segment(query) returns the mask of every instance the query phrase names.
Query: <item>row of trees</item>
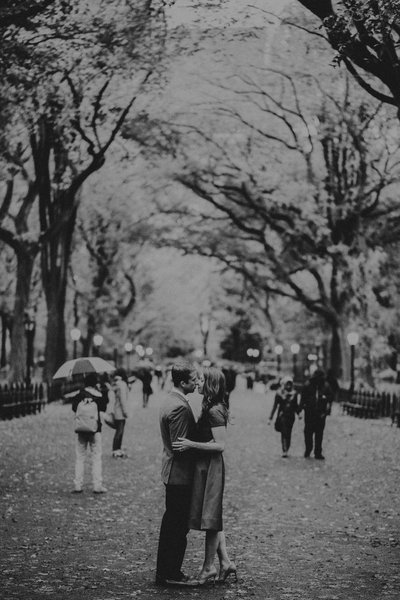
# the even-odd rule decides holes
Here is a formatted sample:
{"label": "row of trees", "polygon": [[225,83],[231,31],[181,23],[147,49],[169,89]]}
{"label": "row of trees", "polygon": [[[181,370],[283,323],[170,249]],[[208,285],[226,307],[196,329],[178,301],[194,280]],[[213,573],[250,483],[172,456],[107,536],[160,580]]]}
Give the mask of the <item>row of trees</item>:
{"label": "row of trees", "polygon": [[[282,60],[272,68],[260,67],[237,74],[226,84],[215,84],[215,98],[229,90],[235,98],[229,102],[224,98],[207,103],[207,120],[179,113],[174,124],[160,120],[147,124],[145,136],[138,123],[132,122],[131,136],[147,143],[159,161],[160,152],[173,159],[169,166],[169,177],[189,191],[183,198],[174,187],[175,201],[169,202],[162,196],[159,211],[175,217],[182,232],[173,234],[162,220],[160,235],[161,243],[171,243],[186,252],[216,258],[229,269],[241,275],[252,297],[268,309],[267,297],[292,299],[319,318],[323,329],[331,331],[331,365],[338,375],[349,362],[344,360],[347,330],[355,326],[362,331],[367,376],[372,376],[371,347],[377,328],[386,333],[397,326],[386,310],[389,325],[381,318],[383,306],[388,310],[386,288],[387,259],[398,239],[397,222],[399,214],[396,187],[399,177],[399,129],[396,116],[391,114],[392,98],[370,91],[365,81],[361,85],[370,95],[359,92],[342,70],[316,77],[312,70],[294,71]],[[346,10],[336,17],[335,28],[341,26],[343,36],[355,25],[360,31],[360,15],[365,18],[364,28],[377,35],[382,25],[396,37],[395,9],[387,3],[380,13],[372,4],[356,15],[353,5],[344,3]],[[354,76],[351,60],[344,55],[353,47],[335,39],[339,55]],[[286,20],[307,32],[313,27],[309,20],[299,21],[297,16]],[[374,73],[383,80],[386,57]],[[332,43],[332,21],[323,17]],[[316,54],[328,56],[322,49],[318,32]],[[305,3],[320,15],[317,3]],[[389,275],[392,282],[398,278],[398,268]],[[291,47],[290,61],[299,49]],[[361,34],[360,44],[371,45]],[[359,59],[367,70],[372,65]],[[375,41],[375,51],[378,55],[378,37]],[[152,136],[148,134],[149,125],[153,127]]]}
{"label": "row of trees", "polygon": [[[93,335],[101,323],[121,336],[122,326],[136,336],[145,327],[157,329],[160,336],[171,336],[171,330],[156,319],[161,308],[148,310],[150,296],[157,293],[148,272],[155,269],[151,247],[162,248],[169,246],[184,254],[211,258],[221,274],[214,292],[203,296],[222,323],[247,322],[249,330],[256,321],[262,339],[297,335],[303,318],[317,330],[330,331],[332,365],[338,374],[345,363],[345,334],[351,325],[362,328],[366,363],[371,373],[371,347],[378,331],[397,345],[394,298],[399,280],[396,262],[399,216],[395,187],[399,177],[398,118],[392,107],[399,107],[395,74],[399,13],[397,2],[343,2],[338,13],[331,2],[298,1],[323,22],[323,30],[297,12],[286,16],[286,26],[281,28],[273,68],[262,59],[205,83],[214,99],[176,111],[162,100],[163,86],[177,59],[177,44],[190,60],[211,37],[204,31],[191,46],[185,31],[166,31],[163,1],[83,2],[42,2],[5,3],[1,28],[1,173],[3,201],[0,208],[1,280],[3,298],[15,297],[15,305],[1,304],[2,330],[11,329],[11,378],[21,379],[25,367],[23,315],[36,304],[40,289],[44,290],[46,305],[45,376],[50,376],[65,357],[65,310],[71,311],[74,325],[85,315],[87,330],[82,340],[84,352],[89,353]],[[340,69],[332,70],[326,40],[335,49],[338,63],[344,62],[350,77]],[[263,33],[255,31],[237,34],[243,44]],[[132,164],[140,164],[141,181],[130,181]],[[136,322],[131,313],[138,302],[144,316]],[[111,157],[114,172],[111,178],[104,161]],[[121,203],[123,186],[134,191]],[[301,318],[294,302],[304,310]],[[98,186],[84,186],[89,179]]]}
{"label": "row of trees", "polygon": [[4,318],[3,325],[11,327],[11,378],[20,379],[23,375],[25,362],[24,315],[30,310],[32,282],[36,260],[40,256],[40,274],[47,305],[47,334],[45,354],[45,376],[50,375],[65,358],[65,335],[64,316],[68,273],[73,239],[83,183],[95,172],[102,168],[109,152],[128,115],[132,111],[140,89],[151,77],[164,41],[165,29],[162,1],[130,0],[111,2],[98,1],[42,1],[6,2],[2,4],[0,19],[1,141],[2,198],[0,210],[0,241],[14,253],[17,261],[15,300],[11,319]]}

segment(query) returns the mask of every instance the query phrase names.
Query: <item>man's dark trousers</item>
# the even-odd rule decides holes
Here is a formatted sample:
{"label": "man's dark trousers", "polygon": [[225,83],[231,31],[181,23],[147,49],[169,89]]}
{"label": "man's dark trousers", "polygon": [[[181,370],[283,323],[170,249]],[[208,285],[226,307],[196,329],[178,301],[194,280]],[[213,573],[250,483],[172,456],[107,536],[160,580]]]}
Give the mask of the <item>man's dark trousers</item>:
{"label": "man's dark trousers", "polygon": [[[322,447],[323,433],[324,431],[326,418],[318,416],[309,416],[305,421],[304,437],[305,439],[305,454],[310,455],[314,445],[314,453],[316,457],[321,456],[322,452]],[[315,435],[315,447],[313,438]]]}
{"label": "man's dark trousers", "polygon": [[176,580],[180,580],[182,576],[181,568],[187,544],[188,523],[191,495],[191,486],[187,485],[170,485],[166,484],[166,509],[162,519],[160,531],[156,572],[156,579],[160,581],[167,579]]}

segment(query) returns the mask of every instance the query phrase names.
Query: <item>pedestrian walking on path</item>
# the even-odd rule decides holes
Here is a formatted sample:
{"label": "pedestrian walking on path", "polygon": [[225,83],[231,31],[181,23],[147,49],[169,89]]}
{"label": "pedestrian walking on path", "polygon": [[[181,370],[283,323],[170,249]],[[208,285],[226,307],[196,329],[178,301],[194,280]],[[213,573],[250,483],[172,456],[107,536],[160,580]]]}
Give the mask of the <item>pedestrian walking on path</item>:
{"label": "pedestrian walking on path", "polygon": [[126,372],[123,368],[119,368],[115,372],[112,383],[113,408],[115,431],[112,448],[112,454],[114,458],[121,458],[126,457],[126,453],[122,451],[122,443],[126,420],[129,414],[129,406],[128,402],[129,392]]}
{"label": "pedestrian walking on path", "polygon": [[280,432],[281,436],[282,454],[284,458],[288,458],[288,452],[290,448],[292,431],[295,420],[295,416],[299,413],[298,394],[295,389],[292,377],[287,376],[282,379],[281,388],[276,392],[273,407],[269,419],[270,425],[276,411],[277,413],[275,424],[275,429]]}
{"label": "pedestrian walking on path", "polygon": [[85,376],[83,386],[72,399],[72,409],[75,413],[75,430],[76,434],[75,445],[75,465],[74,492],[79,494],[83,491],[85,459],[89,448],[91,453],[92,465],[92,475],[93,489],[94,493],[103,493],[107,490],[103,487],[102,468],[102,443],[101,430],[102,426],[99,413],[106,410],[107,403],[107,399],[97,387],[98,379],[96,373],[90,373]]}
{"label": "pedestrian walking on path", "polygon": [[311,377],[308,383],[303,389],[299,409],[304,411],[305,429],[304,427],[305,450],[305,458],[309,458],[313,449],[315,458],[321,460],[325,458],[322,453],[322,444],[326,418],[331,412],[331,407],[333,395],[330,386],[326,381],[324,371],[317,369]]}
{"label": "pedestrian walking on path", "polygon": [[165,396],[160,409],[160,428],[163,445],[162,466],[162,480],[165,486],[165,503],[166,507],[162,520],[159,537],[156,572],[156,584],[161,585],[191,586],[197,584],[183,573],[181,569],[187,544],[188,522],[193,478],[194,456],[192,452],[183,452],[173,447],[173,443],[180,437],[193,438],[196,432],[196,425],[193,413],[186,396],[195,391],[198,375],[193,365],[189,363],[173,365],[171,373],[174,388]]}
{"label": "pedestrian walking on path", "polygon": [[189,529],[206,531],[205,556],[201,570],[197,578],[199,585],[203,585],[211,581],[215,583],[218,573],[214,563],[217,553],[220,564],[218,582],[224,582],[231,573],[236,577],[236,565],[230,560],[227,550],[222,518],[225,477],[225,469],[223,456],[226,440],[226,432],[229,414],[225,389],[225,378],[223,372],[215,368],[204,369],[203,377],[199,381],[199,393],[203,395],[202,412],[197,424],[197,441],[183,437],[179,437],[177,442],[173,443],[173,448],[179,451],[186,451],[194,449],[199,451],[195,465],[189,520]]}

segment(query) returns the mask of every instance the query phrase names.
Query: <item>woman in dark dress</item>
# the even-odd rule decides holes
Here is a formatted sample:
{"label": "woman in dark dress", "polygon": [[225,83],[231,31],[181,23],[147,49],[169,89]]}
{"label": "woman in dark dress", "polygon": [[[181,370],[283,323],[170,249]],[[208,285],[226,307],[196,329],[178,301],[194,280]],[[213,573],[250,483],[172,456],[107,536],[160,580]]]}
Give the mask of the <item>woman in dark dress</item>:
{"label": "woman in dark dress", "polygon": [[215,557],[217,553],[220,565],[218,581],[223,583],[231,573],[236,577],[236,567],[228,557],[222,520],[222,510],[225,475],[223,454],[226,438],[226,430],[229,414],[226,402],[224,374],[219,369],[211,368],[205,370],[203,375],[198,384],[199,393],[203,395],[202,412],[197,424],[198,430],[197,441],[180,438],[174,444],[174,449],[184,451],[190,449],[195,449],[199,450],[195,465],[191,506],[189,518],[189,529],[206,531],[205,556],[201,570],[197,578],[200,585],[211,581],[215,582],[217,571],[214,565]]}
{"label": "woman in dark dress", "polygon": [[276,392],[274,404],[269,419],[269,424],[271,423],[275,412],[277,411],[277,419],[279,423],[283,456],[285,458],[287,457],[291,442],[291,435],[293,426],[295,419],[295,415],[299,413],[298,394],[294,388],[293,379],[288,376],[283,378],[282,383],[282,387]]}

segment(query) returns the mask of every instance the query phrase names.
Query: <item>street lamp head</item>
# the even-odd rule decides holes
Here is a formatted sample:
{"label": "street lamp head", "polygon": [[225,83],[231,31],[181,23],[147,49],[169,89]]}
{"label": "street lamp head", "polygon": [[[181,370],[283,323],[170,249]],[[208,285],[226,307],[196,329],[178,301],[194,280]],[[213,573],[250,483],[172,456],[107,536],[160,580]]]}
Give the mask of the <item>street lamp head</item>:
{"label": "street lamp head", "polygon": [[207,334],[209,330],[209,324],[210,320],[209,315],[205,313],[201,313],[200,316],[200,329],[203,336]]}
{"label": "street lamp head", "polygon": [[95,334],[93,337],[93,343],[96,347],[100,347],[102,345],[103,341],[103,336],[99,334]]}
{"label": "street lamp head", "polygon": [[145,354],[145,350],[143,346],[139,344],[135,347],[135,349],[136,353],[141,357],[143,357]]}
{"label": "street lamp head", "polygon": [[278,356],[282,354],[283,352],[283,346],[279,344],[275,346],[274,350],[275,354],[279,355]]}
{"label": "street lamp head", "polygon": [[70,332],[71,339],[75,342],[79,341],[79,340],[81,336],[81,332],[79,328],[72,328]]}
{"label": "street lamp head", "polygon": [[354,332],[350,332],[347,336],[347,340],[350,346],[356,346],[359,340],[359,336],[358,333]]}
{"label": "street lamp head", "polygon": [[296,343],[293,343],[290,348],[292,354],[295,355],[299,353],[300,349],[300,345]]}
{"label": "street lamp head", "polygon": [[130,353],[132,352],[133,348],[133,344],[130,342],[126,342],[124,346],[125,352],[129,354]]}

